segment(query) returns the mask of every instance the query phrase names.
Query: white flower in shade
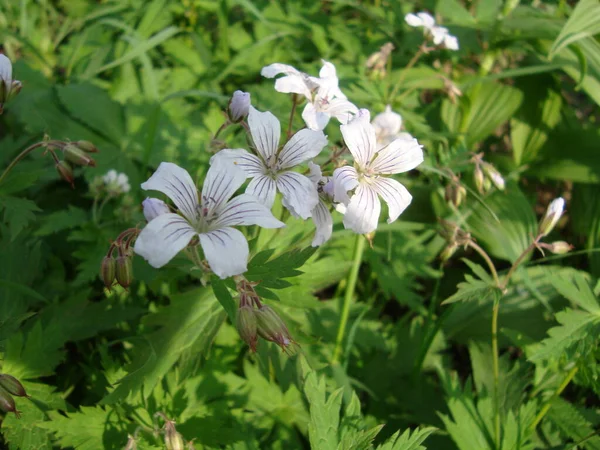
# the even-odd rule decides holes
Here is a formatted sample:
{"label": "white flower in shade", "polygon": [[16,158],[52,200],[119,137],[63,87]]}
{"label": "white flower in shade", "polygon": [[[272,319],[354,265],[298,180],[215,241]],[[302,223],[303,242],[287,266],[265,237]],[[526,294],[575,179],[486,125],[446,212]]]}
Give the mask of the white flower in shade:
{"label": "white flower in shade", "polygon": [[[422,146],[414,139],[397,139],[378,151],[374,126],[369,123],[370,119],[369,110],[361,109],[353,121],[341,127],[343,138],[355,161],[355,166],[346,166],[336,169],[333,174],[335,201],[345,204],[344,226],[360,234],[372,232],[376,229],[381,209],[379,195],[388,205],[389,214],[388,223],[395,221],[411,202],[412,196],[402,184],[387,176],[408,171],[418,166],[423,160]],[[346,193],[354,189],[352,198]]]}
{"label": "white flower in shade", "polygon": [[309,177],[314,184],[319,194],[319,201],[312,211],[312,217],[316,230],[315,236],[312,242],[313,247],[320,246],[330,239],[332,234],[333,222],[331,214],[328,205],[323,199],[333,199],[333,183],[330,177],[324,177],[319,166],[311,161],[308,163],[310,171]]}
{"label": "white flower in shade", "polygon": [[126,193],[130,191],[130,187],[129,180],[126,174],[117,172],[113,169],[111,169],[103,176],[103,180],[105,185],[107,189],[110,193],[115,194]]}
{"label": "white flower in shade", "polygon": [[442,45],[451,50],[458,50],[459,48],[458,39],[454,36],[449,34],[449,32],[447,28],[436,25],[434,17],[425,12],[420,12],[416,14],[410,13],[405,16],[405,20],[407,24],[413,27],[420,27],[424,28],[426,35],[430,35],[435,45]]}
{"label": "white flower in shade", "polygon": [[142,203],[143,209],[143,213],[145,217],[148,222],[161,215],[170,212],[168,205],[163,201],[159,199],[147,197]]}
{"label": "white flower in shade", "polygon": [[561,196],[551,202],[547,209],[544,217],[541,221],[539,227],[539,234],[545,236],[549,234],[555,226],[561,217],[564,211],[565,201]]}
{"label": "white flower in shade", "polygon": [[296,217],[306,219],[311,216],[311,212],[318,202],[318,194],[311,180],[305,176],[291,170],[300,164],[317,156],[327,144],[327,138],[322,131],[315,131],[307,129],[300,130],[291,137],[281,150],[279,150],[280,130],[280,122],[271,112],[260,112],[251,106],[247,122],[257,155],[251,153],[243,149],[223,149],[211,158],[211,163],[218,161],[228,161],[242,169],[251,180],[246,190],[247,194],[253,195],[269,208],[273,205],[277,190],[282,193],[282,204]]}
{"label": "white flower in shade", "polygon": [[384,112],[375,116],[372,122],[373,128],[374,126],[377,142],[377,148],[378,150],[388,145],[396,139],[406,139],[410,140],[414,138],[408,133],[400,131],[402,127],[402,117],[397,113],[392,111],[391,106],[387,105]]}
{"label": "white flower in shade", "polygon": [[242,171],[224,164],[213,164],[207,173],[200,197],[190,174],[184,169],[172,163],[163,162],[149,179],[141,185],[142,189],[159,191],[169,196],[180,213],[163,213],[151,220],[141,232],[135,243],[134,250],[148,261],[151,266],[158,268],[163,266],[188,245],[192,238],[198,237],[205,256],[212,271],[221,278],[237,275],[246,271],[249,251],[247,240],[241,232],[233,227],[239,225],[257,225],[267,228],[277,228],[285,226],[267,208],[250,195],[242,194],[230,200],[235,191],[244,183],[246,176]]}
{"label": "white flower in shade", "polygon": [[278,92],[285,93],[295,93],[305,96],[308,100],[312,100],[312,91],[316,89],[318,85],[313,78],[289,65],[277,63],[275,63],[265,67],[261,71],[261,75],[268,78],[273,78],[280,74],[284,74],[284,76],[277,79],[275,83],[275,88]]}
{"label": "white flower in shade", "polygon": [[234,122],[238,122],[248,115],[251,102],[251,98],[250,94],[239,90],[234,92],[234,93],[229,103],[228,111],[230,120]]}
{"label": "white flower in shade", "polygon": [[12,85],[12,64],[9,58],[4,55],[5,54],[0,54],[0,104],[7,98]]}

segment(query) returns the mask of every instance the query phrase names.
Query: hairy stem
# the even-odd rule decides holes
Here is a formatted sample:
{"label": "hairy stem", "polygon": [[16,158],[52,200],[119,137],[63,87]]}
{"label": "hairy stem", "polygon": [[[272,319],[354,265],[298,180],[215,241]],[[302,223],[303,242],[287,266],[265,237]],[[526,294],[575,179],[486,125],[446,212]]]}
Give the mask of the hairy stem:
{"label": "hairy stem", "polygon": [[350,272],[343,301],[341,316],[332,359],[333,364],[338,363],[341,355],[343,341],[348,319],[349,317],[350,307],[356,286],[358,277],[359,269],[362,262],[366,239],[361,235],[357,235],[355,244],[353,262]]}
{"label": "hairy stem", "polygon": [[500,283],[497,271],[491,259],[485,250],[473,241],[468,241],[468,245],[476,251],[485,261],[488,266],[496,284],[499,288]]}
{"label": "hairy stem", "polygon": [[569,372],[561,384],[557,389],[553,395],[544,405],[538,414],[535,418],[530,428],[533,431],[541,421],[550,409],[553,401],[559,397],[564,390],[572,380],[578,371],[578,367],[574,366]]}

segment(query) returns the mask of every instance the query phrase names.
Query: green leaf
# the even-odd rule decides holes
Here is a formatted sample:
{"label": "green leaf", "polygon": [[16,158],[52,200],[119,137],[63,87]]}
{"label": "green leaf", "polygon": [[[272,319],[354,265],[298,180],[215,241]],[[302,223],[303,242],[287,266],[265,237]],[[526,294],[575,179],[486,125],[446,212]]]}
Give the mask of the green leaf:
{"label": "green leaf", "polygon": [[337,450],[338,446],[338,434],[340,422],[340,412],[343,389],[340,388],[327,397],[325,385],[325,378],[317,376],[316,372],[310,372],[305,380],[304,387],[304,392],[308,400],[310,407],[310,421],[308,427],[308,431],[311,447],[313,450]]}
{"label": "green leaf", "polygon": [[600,32],[600,2],[597,0],[580,0],[576,6],[568,20],[553,43],[549,53],[549,58],[552,59],[556,54],[569,45],[574,43],[584,38],[592,36]]}
{"label": "green leaf", "polygon": [[466,274],[464,282],[459,283],[457,292],[442,302],[442,305],[445,305],[457,302],[463,302],[476,301],[482,303],[492,301],[501,297],[501,291],[496,285],[493,279],[482,267],[463,258],[463,261],[469,265],[471,269],[479,278]]}
{"label": "green leaf", "polygon": [[24,230],[32,221],[36,220],[35,212],[42,211],[33,201],[23,198],[8,196],[2,196],[0,199],[0,211],[4,210],[4,220],[8,225],[10,232],[11,240],[14,240],[20,232]]}
{"label": "green leaf", "polygon": [[595,425],[589,422],[577,407],[560,398],[556,398],[552,400],[550,409],[547,417],[565,436],[575,442],[579,442],[589,437],[581,446],[581,448],[592,450],[600,450],[600,437],[594,436],[595,430]]}
{"label": "green leaf", "polygon": [[63,209],[50,214],[43,218],[43,223],[35,234],[38,236],[45,236],[59,232],[68,229],[77,227],[87,222],[89,218],[86,212],[82,209],[69,205],[67,209]]}
{"label": "green leaf", "polygon": [[425,427],[427,428],[418,429],[411,432],[411,430],[405,430],[402,434],[398,431],[382,444],[377,446],[375,450],[424,450],[427,448],[421,445],[436,429],[432,427]]}

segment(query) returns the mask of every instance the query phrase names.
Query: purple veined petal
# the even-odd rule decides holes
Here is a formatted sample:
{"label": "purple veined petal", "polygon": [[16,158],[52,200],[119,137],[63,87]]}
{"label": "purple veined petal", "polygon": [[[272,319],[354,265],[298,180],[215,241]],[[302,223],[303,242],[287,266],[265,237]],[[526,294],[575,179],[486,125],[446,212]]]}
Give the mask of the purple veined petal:
{"label": "purple veined petal", "polygon": [[248,118],[248,123],[253,142],[258,152],[265,162],[268,162],[271,156],[275,155],[278,149],[281,129],[279,120],[270,112],[260,112],[251,106]]}
{"label": "purple veined petal", "polygon": [[247,177],[254,177],[260,175],[265,174],[267,169],[263,161],[255,155],[252,154],[246,150],[242,149],[222,149],[210,158],[210,165],[218,161],[232,164],[244,171]]}
{"label": "purple veined petal", "polygon": [[301,163],[317,156],[328,143],[327,138],[322,131],[318,131],[307,129],[302,129],[294,134],[285,145],[278,157],[278,164],[281,169],[291,168]]}
{"label": "purple veined petal", "polygon": [[288,171],[279,174],[276,181],[277,188],[282,194],[282,205],[287,208],[294,217],[299,217],[303,219],[307,219],[311,216],[311,212],[317,204],[319,200],[318,192],[310,179],[305,176],[295,172]]}
{"label": "purple veined petal", "polygon": [[225,161],[217,161],[212,163],[205,178],[204,184],[202,189],[201,198],[202,209],[205,210],[206,217],[211,217],[213,213],[217,210],[229,200],[236,190],[240,188],[246,179],[246,173],[241,169],[239,169],[232,164],[229,164]]}
{"label": "purple veined petal", "polygon": [[346,145],[352,154],[355,160],[361,168],[365,168],[369,163],[374,155],[376,150],[376,137],[374,128],[370,123],[370,116],[369,111],[365,109],[361,109],[356,117],[349,123],[340,127]]}
{"label": "purple veined petal", "polygon": [[308,102],[305,107],[302,113],[302,117],[306,124],[309,129],[314,130],[322,130],[326,127],[329,122],[331,116],[327,112],[321,111],[312,103]]}
{"label": "purple veined petal", "polygon": [[312,212],[312,219],[315,225],[316,231],[311,245],[314,247],[320,246],[331,238],[333,226],[333,220],[329,209],[325,203],[320,200]]}
{"label": "purple veined petal", "polygon": [[389,223],[394,222],[410,204],[412,200],[412,196],[404,186],[394,179],[379,177],[370,184],[373,188],[382,198],[386,202],[388,206],[389,217],[387,221]]}
{"label": "purple veined petal", "polygon": [[159,268],[165,265],[183,249],[187,246],[190,241],[197,233],[187,220],[179,215],[171,213],[166,213],[155,218],[146,225],[137,238],[134,247],[134,251],[148,261],[152,267]]}
{"label": "purple veined petal", "polygon": [[334,117],[342,124],[348,124],[354,117],[359,111],[357,107],[352,103],[345,99],[335,98],[330,100],[326,110],[330,115]]}
{"label": "purple veined petal", "polygon": [[347,192],[357,187],[359,183],[358,180],[358,174],[355,168],[351,166],[344,166],[334,170],[333,177],[333,191],[334,201],[348,205],[350,198],[347,193]]}
{"label": "purple veined petal", "polygon": [[218,218],[212,225],[216,227],[222,227],[240,225],[258,225],[265,228],[280,228],[286,225],[274,217],[269,208],[259,202],[257,198],[248,194],[242,194],[229,201],[223,208],[218,211]]}
{"label": "purple veined petal", "polygon": [[170,212],[168,205],[163,201],[159,199],[147,197],[142,203],[143,213],[145,217],[148,222],[159,216]]}
{"label": "purple veined petal", "polygon": [[376,230],[381,210],[381,204],[376,192],[369,183],[361,183],[357,188],[348,205],[343,221],[345,228],[350,229],[359,234],[369,233]]}
{"label": "purple veined petal", "polygon": [[244,235],[238,230],[228,227],[224,227],[205,233],[199,234],[200,242],[205,256],[212,271],[222,279],[232,276],[244,273],[247,269],[247,262],[249,253],[249,249],[247,241]]}
{"label": "purple veined petal", "polygon": [[276,194],[276,184],[274,179],[266,175],[260,175],[253,178],[246,189],[246,194],[253,196],[261,203],[270,209],[273,206]]}
{"label": "purple veined petal", "polygon": [[371,170],[377,174],[394,174],[406,172],[413,169],[424,161],[422,147],[415,138],[410,140],[401,138],[395,140],[378,152],[374,160],[370,165]]}
{"label": "purple veined petal", "polygon": [[284,64],[278,63],[273,63],[273,64],[263,67],[261,71],[261,75],[267,78],[274,78],[277,74],[296,75],[300,74],[302,73],[292,66]]}
{"label": "purple veined petal", "polygon": [[166,162],[162,162],[152,176],[145,182],[141,184],[142,189],[159,191],[167,195],[174,203],[184,216],[190,220],[195,220],[199,203],[197,189],[189,173],[184,169],[172,163]]}
{"label": "purple veined petal", "polygon": [[311,90],[309,84],[312,83],[306,75],[305,77],[302,73],[297,75],[290,75],[282,77],[277,79],[275,83],[275,90],[281,93],[294,93],[298,94],[303,95],[310,101],[312,97]]}

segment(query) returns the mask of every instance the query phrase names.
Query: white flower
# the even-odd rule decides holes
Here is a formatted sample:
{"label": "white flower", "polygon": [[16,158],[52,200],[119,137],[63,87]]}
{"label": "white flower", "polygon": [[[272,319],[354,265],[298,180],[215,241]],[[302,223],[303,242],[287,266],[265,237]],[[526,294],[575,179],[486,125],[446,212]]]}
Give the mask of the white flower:
{"label": "white flower", "polygon": [[547,209],[544,218],[540,221],[539,232],[542,236],[548,235],[552,230],[561,217],[564,211],[565,201],[561,196],[551,202]]}
{"label": "white flower", "polygon": [[[341,129],[344,140],[355,160],[355,167],[345,166],[334,170],[334,187],[335,201],[343,202],[346,207],[344,218],[344,226],[360,234],[372,232],[376,229],[381,209],[379,195],[388,205],[389,214],[388,223],[395,221],[411,202],[412,197],[405,187],[397,181],[386,176],[408,171],[418,166],[423,160],[422,146],[414,139],[397,139],[378,151],[375,130],[369,122],[370,116],[367,110],[361,109],[357,117],[347,125],[342,125]],[[351,199],[346,192],[355,189]]]}
{"label": "white flower", "polygon": [[284,74],[285,76],[278,78],[275,83],[275,88],[278,92],[285,93],[294,93],[304,95],[308,100],[312,100],[312,91],[318,87],[318,84],[309,75],[298,70],[291,66],[279,63],[275,63],[265,67],[261,71],[261,75],[268,78],[273,78],[280,74]]}
{"label": "white flower", "polygon": [[117,173],[115,169],[111,169],[103,176],[103,180],[106,187],[108,191],[114,194],[126,193],[130,191],[130,187],[128,178],[126,174],[122,173]]}
{"label": "white flower", "polygon": [[[2,103],[9,93],[12,85],[12,65],[10,59],[3,54],[0,54],[0,99],[0,103]],[[4,89],[4,99],[2,98],[1,94]],[[1,86],[2,82],[4,84],[4,88]]]}
{"label": "white flower", "polygon": [[376,115],[372,122],[373,128],[374,126],[377,142],[377,150],[379,150],[397,139],[406,139],[410,140],[414,138],[408,133],[400,131],[402,127],[402,117],[397,113],[393,112],[390,105],[387,105],[384,112]]}
{"label": "white flower", "polygon": [[276,219],[267,208],[250,195],[243,194],[230,200],[234,192],[243,184],[246,177],[242,171],[223,164],[212,164],[206,176],[200,199],[194,182],[186,170],[172,163],[162,162],[156,171],[141,187],[146,190],[157,190],[169,196],[178,209],[180,214],[164,213],[150,221],[137,238],[134,250],[156,268],[164,266],[193,239],[197,236],[211,270],[222,279],[246,272],[249,251],[248,244],[243,234],[232,226],[240,225],[257,225],[267,228],[279,228],[285,225]]}
{"label": "white flower", "polygon": [[319,166],[311,161],[308,163],[310,171],[309,177],[314,184],[319,194],[319,201],[312,211],[312,217],[316,230],[315,236],[311,245],[314,247],[320,246],[330,239],[332,234],[333,222],[329,208],[326,202],[324,202],[323,197],[333,198],[333,183],[330,177],[324,177]]}
{"label": "white flower", "polygon": [[250,106],[248,122],[253,142],[257,152],[258,156],[243,149],[223,149],[211,158],[211,163],[222,160],[231,162],[241,168],[251,180],[246,190],[247,194],[253,195],[269,208],[273,205],[277,190],[283,195],[283,204],[294,216],[306,219],[311,216],[311,212],[318,202],[318,195],[311,180],[305,176],[290,170],[296,166],[318,155],[327,144],[327,139],[323,132],[306,129],[301,130],[294,134],[279,152],[280,128],[280,122],[271,112],[261,112]]}
{"label": "white flower", "polygon": [[230,119],[234,122],[238,122],[248,115],[251,103],[251,99],[250,94],[239,90],[234,92],[229,104],[228,110]]}
{"label": "white flower", "polygon": [[420,12],[416,14],[410,13],[405,16],[405,20],[407,24],[413,27],[423,27],[427,35],[431,36],[435,45],[440,45],[442,44],[447,48],[451,50],[458,50],[459,48],[458,39],[454,36],[449,34],[449,32],[447,28],[435,25],[435,20],[431,15],[425,12]]}
{"label": "white flower", "polygon": [[163,201],[159,199],[147,197],[142,203],[143,209],[143,213],[145,217],[148,222],[161,215],[170,212],[168,205]]}

